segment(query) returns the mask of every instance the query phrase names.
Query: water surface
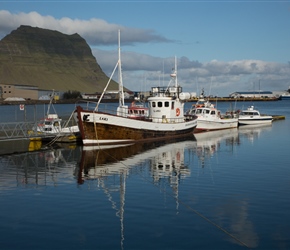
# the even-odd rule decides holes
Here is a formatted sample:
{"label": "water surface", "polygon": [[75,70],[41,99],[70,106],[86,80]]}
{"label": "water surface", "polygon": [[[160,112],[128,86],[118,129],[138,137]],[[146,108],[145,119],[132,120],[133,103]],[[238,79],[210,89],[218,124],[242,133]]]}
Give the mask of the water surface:
{"label": "water surface", "polygon": [[[235,129],[199,134],[181,141],[171,141],[148,144],[125,145],[114,148],[92,148],[73,145],[61,144],[42,151],[4,156],[0,156],[0,235],[1,249],[249,249],[290,249],[290,200],[290,166],[289,162],[290,116],[290,101],[278,101],[276,102],[259,102],[254,105],[263,113],[286,116],[286,120],[276,121],[270,126],[246,126]],[[217,107],[224,111],[229,108],[229,103],[219,103]],[[251,103],[236,103],[238,108],[247,107]],[[57,107],[68,113],[72,112],[65,105]],[[15,119],[15,113],[11,112],[11,120]]]}

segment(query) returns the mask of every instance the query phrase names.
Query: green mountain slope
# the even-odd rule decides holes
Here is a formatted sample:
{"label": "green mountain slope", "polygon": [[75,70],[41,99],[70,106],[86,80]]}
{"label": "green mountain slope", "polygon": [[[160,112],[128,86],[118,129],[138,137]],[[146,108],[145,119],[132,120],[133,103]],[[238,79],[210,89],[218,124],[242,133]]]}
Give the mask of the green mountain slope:
{"label": "green mountain slope", "polygon": [[[104,73],[98,64],[95,57],[93,56],[90,48],[84,39],[79,34],[66,35],[56,31],[26,26],[22,25],[5,37],[0,42],[0,83],[7,84],[32,85],[44,89],[55,89],[61,91],[75,90],[84,93],[90,93],[101,92],[109,79]],[[113,80],[109,86],[108,90],[118,90],[118,85]]]}

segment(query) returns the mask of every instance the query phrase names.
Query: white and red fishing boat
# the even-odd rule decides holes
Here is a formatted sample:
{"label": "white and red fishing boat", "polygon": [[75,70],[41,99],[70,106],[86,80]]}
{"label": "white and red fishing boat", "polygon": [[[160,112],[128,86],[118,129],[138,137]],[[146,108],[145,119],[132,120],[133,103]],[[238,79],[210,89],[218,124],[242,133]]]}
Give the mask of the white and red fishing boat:
{"label": "white and red fishing boat", "polygon": [[145,120],[149,115],[149,109],[150,108],[146,107],[146,104],[142,102],[137,98],[131,103],[131,104],[128,108],[128,113],[127,117],[132,119]]}
{"label": "white and red fishing boat", "polygon": [[193,104],[191,108],[186,112],[185,117],[189,117],[193,115],[197,116],[197,125],[194,131],[195,132],[200,132],[220,130],[226,129],[237,128],[238,126],[238,117],[234,114],[229,113],[223,114],[221,114],[221,111],[217,109],[214,105],[204,98],[204,91],[202,91],[196,104]]}
{"label": "white and red fishing boat", "polygon": [[190,94],[182,92],[182,88],[177,83],[177,78],[176,59],[175,62],[175,68],[168,86],[162,87],[153,87],[151,90],[151,96],[147,98],[148,109],[143,109],[144,115],[140,116],[136,116],[129,113],[135,108],[125,105],[123,87],[121,68],[120,37],[120,30],[119,32],[119,59],[112,74],[113,74],[117,67],[119,68],[119,105],[114,111],[110,111],[100,108],[100,102],[108,86],[110,81],[107,84],[96,106],[91,111],[88,106],[82,107],[81,105],[77,106],[75,113],[75,117],[78,122],[79,127],[83,144],[88,145],[120,144],[137,141],[160,140],[164,140],[168,138],[180,137],[188,134],[192,134],[197,124],[197,120],[194,115],[189,119],[184,116],[184,104],[187,98],[190,98]]}

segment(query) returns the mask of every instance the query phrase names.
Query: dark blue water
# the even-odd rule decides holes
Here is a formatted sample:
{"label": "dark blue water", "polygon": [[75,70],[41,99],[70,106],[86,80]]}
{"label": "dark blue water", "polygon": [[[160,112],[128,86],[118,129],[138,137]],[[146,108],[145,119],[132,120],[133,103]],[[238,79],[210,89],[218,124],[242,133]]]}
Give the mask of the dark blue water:
{"label": "dark blue water", "polygon": [[[275,102],[259,102],[254,104],[262,113],[287,116],[285,120],[273,122],[272,126],[249,127],[245,126],[238,129],[200,134],[186,140],[151,144],[141,144],[105,149],[94,149],[73,145],[58,145],[42,151],[0,157],[0,249],[249,249],[290,249],[290,166],[289,162],[290,124],[290,101],[279,101]],[[0,112],[11,109],[5,120],[23,119],[23,113],[18,113],[17,108],[9,106],[0,106]],[[72,113],[73,105],[55,106],[60,115]],[[218,107],[223,111],[229,108],[229,103],[219,103]],[[236,103],[237,108],[247,107],[253,103]]]}

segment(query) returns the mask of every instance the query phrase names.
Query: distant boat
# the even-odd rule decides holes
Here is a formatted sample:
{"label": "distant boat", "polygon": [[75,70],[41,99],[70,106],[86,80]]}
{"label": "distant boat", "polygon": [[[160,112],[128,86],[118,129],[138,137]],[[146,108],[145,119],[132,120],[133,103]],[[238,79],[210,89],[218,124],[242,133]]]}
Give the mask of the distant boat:
{"label": "distant boat", "polygon": [[[119,33],[119,59],[112,74],[113,74],[117,67],[119,68],[119,106],[113,110],[108,110],[108,106],[102,110],[98,107],[109,84],[110,80],[104,90],[96,106],[92,111],[87,107],[77,106],[75,116],[78,122],[83,144],[86,145],[122,144],[137,141],[160,140],[164,140],[168,138],[180,137],[185,135],[192,134],[197,124],[197,120],[194,116],[187,120],[184,114],[184,109],[185,97],[190,98],[190,94],[182,93],[182,89],[177,82],[176,58],[175,61],[175,70],[167,87],[153,87],[151,91],[151,96],[147,99],[148,105],[148,110],[141,107],[144,112],[143,116],[137,116],[130,113],[131,111],[136,110],[134,106],[129,107],[125,105],[121,67],[120,38],[120,30]],[[173,80],[173,85],[170,84]]]}
{"label": "distant boat", "polygon": [[271,124],[273,120],[273,117],[268,115],[261,115],[259,111],[254,109],[254,106],[251,106],[246,109],[247,110],[242,110],[240,114],[239,115],[238,121],[239,125],[249,125],[266,124]]}
{"label": "distant boat", "polygon": [[281,99],[284,100],[290,100],[290,85],[288,89],[289,90],[287,90],[281,95]]}
{"label": "distant boat", "polygon": [[214,105],[204,98],[204,93],[203,90],[199,97],[197,103],[192,105],[192,108],[186,112],[185,116],[188,117],[193,115],[197,116],[197,125],[194,131],[197,132],[211,131],[218,130],[236,128],[238,127],[238,118],[233,115],[235,114],[221,114],[221,112],[214,107]]}

